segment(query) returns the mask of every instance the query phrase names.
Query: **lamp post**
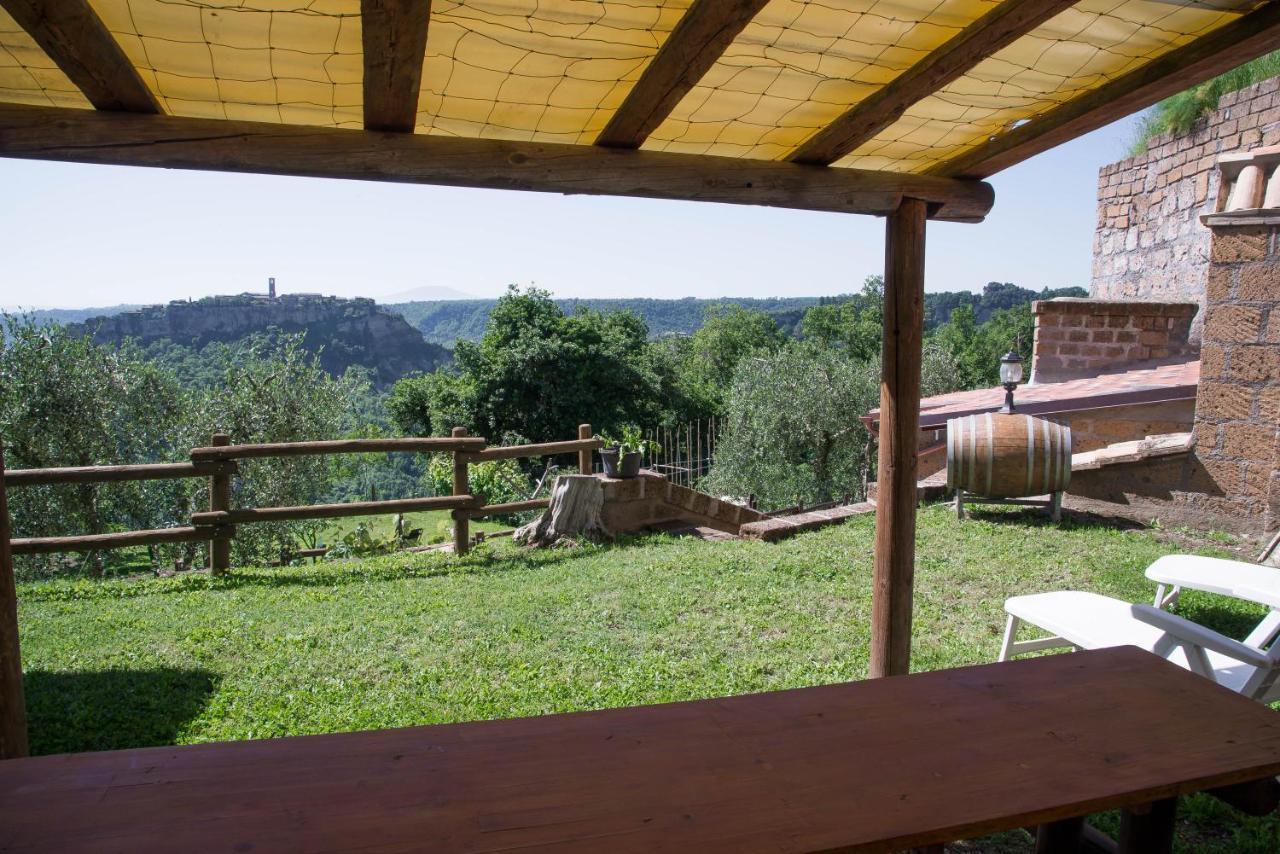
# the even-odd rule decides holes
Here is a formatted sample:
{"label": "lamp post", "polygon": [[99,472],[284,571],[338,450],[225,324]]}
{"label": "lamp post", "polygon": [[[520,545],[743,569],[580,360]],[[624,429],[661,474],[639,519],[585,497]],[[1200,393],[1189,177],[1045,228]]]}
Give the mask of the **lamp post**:
{"label": "lamp post", "polygon": [[1012,349],[1001,358],[1000,371],[1000,379],[1006,391],[1004,406],[998,411],[1002,414],[1010,414],[1016,411],[1014,403],[1014,391],[1017,385],[1021,381],[1023,373],[1022,360],[1018,353]]}

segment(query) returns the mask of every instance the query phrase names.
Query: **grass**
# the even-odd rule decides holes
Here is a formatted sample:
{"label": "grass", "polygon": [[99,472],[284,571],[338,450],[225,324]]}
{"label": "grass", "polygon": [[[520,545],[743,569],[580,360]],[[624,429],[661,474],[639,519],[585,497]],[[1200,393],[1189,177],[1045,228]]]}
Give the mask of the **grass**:
{"label": "grass", "polygon": [[[421,544],[452,542],[452,522],[450,511],[440,510],[404,514],[406,529],[422,528]],[[334,519],[319,538],[323,544],[332,546],[340,541],[343,536],[361,523],[368,525],[374,535],[380,537],[390,536],[394,526],[394,515]],[[513,526],[491,519],[472,519],[468,528],[472,534],[483,531],[486,535],[510,532]]]}
{"label": "grass", "polygon": [[[865,517],[779,544],[643,538],[608,547],[522,552],[507,542],[487,543],[464,558],[435,554],[404,555],[276,570],[239,570],[227,580],[192,574],[163,579],[33,582],[20,585],[20,618],[33,750],[40,753],[266,737],[538,714],[745,693],[863,678],[867,664],[873,519]],[[913,670],[994,661],[1003,627],[1002,599],[1015,594],[1074,586],[1143,602],[1154,592],[1140,572],[1155,557],[1177,549],[1156,534],[1067,521],[1059,528],[1023,512],[993,512],[957,524],[947,508],[933,507],[920,513]],[[1280,823],[1245,818],[1203,796],[1185,801],[1181,851],[1275,851],[1280,843]],[[1188,592],[1181,612],[1239,636],[1262,611],[1239,602]],[[956,851],[1028,851],[1029,837],[1021,831],[955,847]]]}

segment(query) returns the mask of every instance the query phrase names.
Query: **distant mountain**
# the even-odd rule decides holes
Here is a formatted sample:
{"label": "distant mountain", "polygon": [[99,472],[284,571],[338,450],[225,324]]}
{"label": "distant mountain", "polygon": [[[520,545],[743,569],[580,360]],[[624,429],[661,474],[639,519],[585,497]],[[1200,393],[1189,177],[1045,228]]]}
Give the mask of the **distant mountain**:
{"label": "distant mountain", "polygon": [[[706,299],[557,299],[557,304],[567,313],[579,306],[602,312],[631,310],[644,319],[653,338],[669,334],[691,334],[701,327],[706,307],[718,303],[729,303],[770,314],[784,331],[798,337],[805,310],[816,305],[838,303],[851,299],[849,295],[829,297],[738,298]],[[450,347],[459,339],[474,341],[482,336],[487,318],[497,299],[414,301],[388,305],[389,309],[397,311],[419,330],[426,341]],[[927,331],[949,320],[952,311],[962,305],[972,306],[979,322],[985,322],[996,311],[1037,300],[1063,296],[1088,297],[1084,288],[1072,287],[1036,291],[1011,284],[991,282],[979,294],[967,291],[925,293],[925,326]]]}
{"label": "distant mountain", "polygon": [[[557,299],[557,304],[568,313],[580,306],[601,312],[630,310],[642,317],[648,326],[651,338],[669,334],[691,334],[701,327],[706,306],[718,303],[730,303],[776,315],[780,318],[801,315],[804,309],[830,298],[806,297],[785,298],[661,299]],[[451,347],[457,339],[478,340],[483,333],[485,324],[496,299],[473,299],[469,300],[419,301],[388,305],[421,331],[427,341]]]}
{"label": "distant mountain", "polygon": [[143,307],[135,304],[123,304],[113,306],[76,309],[24,309],[20,308],[6,309],[7,313],[16,315],[29,316],[38,324],[50,323],[63,325],[82,322],[91,318],[109,316]]}
{"label": "distant mountain", "polygon": [[274,300],[262,295],[247,294],[238,296],[213,296],[194,301],[179,301],[88,319],[68,326],[75,333],[91,335],[96,342],[118,344],[129,338],[147,349],[171,345],[198,350],[214,342],[230,343],[275,332],[304,333],[303,348],[319,353],[322,367],[333,375],[341,374],[351,365],[368,368],[378,386],[387,386],[409,372],[434,370],[452,360],[449,350],[428,342],[398,314],[364,298],[350,299],[304,294],[285,294]]}
{"label": "distant mountain", "polygon": [[433,286],[429,285],[410,289],[381,297],[380,301],[384,304],[405,303],[415,301],[436,301],[473,300],[477,299],[476,295],[463,292],[448,286]]}

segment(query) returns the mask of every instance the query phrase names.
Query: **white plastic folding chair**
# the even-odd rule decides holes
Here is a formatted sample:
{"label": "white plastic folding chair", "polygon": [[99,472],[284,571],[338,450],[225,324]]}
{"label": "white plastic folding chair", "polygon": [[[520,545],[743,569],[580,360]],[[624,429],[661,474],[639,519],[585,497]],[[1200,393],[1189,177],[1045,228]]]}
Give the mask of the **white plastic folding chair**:
{"label": "white plastic folding chair", "polygon": [[[1253,563],[1193,555],[1168,555],[1158,559],[1147,568],[1145,576],[1158,584],[1154,605],[1165,610],[1176,603],[1183,588],[1209,592],[1237,598],[1251,598],[1240,595],[1239,591],[1252,590],[1280,598],[1280,569]],[[1261,650],[1273,644],[1280,635],[1280,611],[1272,609],[1243,642]]]}
{"label": "white plastic folding chair", "polygon": [[[1078,591],[1063,591],[1011,597],[1005,604],[1008,620],[999,660],[1033,651],[1060,648],[1092,649],[1132,644],[1165,658],[1240,694],[1264,702],[1280,701],[1280,644],[1272,643],[1265,649],[1235,640],[1179,616],[1149,605],[1130,603],[1097,594]],[[1263,624],[1275,619],[1280,608],[1280,593],[1241,585],[1224,594],[1266,605],[1271,610]],[[1050,636],[1021,641],[1015,639],[1023,622],[1050,632]],[[1261,625],[1250,637],[1260,633]]]}

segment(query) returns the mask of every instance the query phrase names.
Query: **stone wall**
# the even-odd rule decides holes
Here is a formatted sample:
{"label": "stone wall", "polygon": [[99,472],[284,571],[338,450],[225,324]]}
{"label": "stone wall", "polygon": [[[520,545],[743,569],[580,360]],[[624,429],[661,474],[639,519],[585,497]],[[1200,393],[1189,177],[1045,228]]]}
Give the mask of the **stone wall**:
{"label": "stone wall", "polygon": [[[1210,231],[1198,221],[1201,214],[1210,212],[1217,189],[1217,159],[1220,154],[1280,143],[1280,77],[1222,97],[1218,109],[1197,124],[1191,133],[1177,138],[1161,136],[1152,139],[1146,153],[1101,168],[1098,187],[1098,218],[1095,236],[1091,296],[1098,299],[1188,301],[1203,305],[1209,262]],[[1190,329],[1192,340],[1199,340],[1204,311]]]}
{"label": "stone wall", "polygon": [[1198,308],[1197,303],[1174,303],[1135,301],[1111,301],[1060,298],[1034,302],[1035,334],[1030,382],[1050,383],[1132,368],[1138,363],[1155,363],[1163,361],[1181,361],[1194,356],[1197,349],[1189,337]]}
{"label": "stone wall", "polygon": [[1201,374],[1196,411],[1196,452],[1222,496],[1204,499],[1223,512],[1243,514],[1267,530],[1280,526],[1280,244],[1280,225],[1274,224],[1214,224],[1207,293],[1209,307],[1204,327]]}

